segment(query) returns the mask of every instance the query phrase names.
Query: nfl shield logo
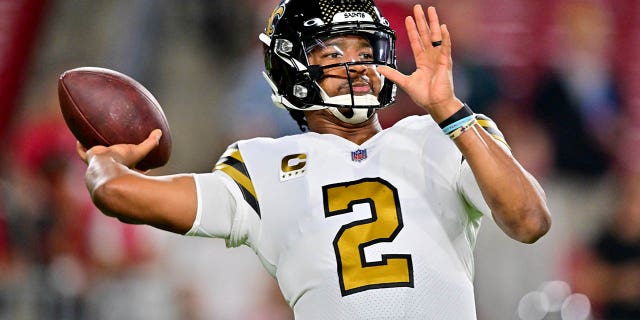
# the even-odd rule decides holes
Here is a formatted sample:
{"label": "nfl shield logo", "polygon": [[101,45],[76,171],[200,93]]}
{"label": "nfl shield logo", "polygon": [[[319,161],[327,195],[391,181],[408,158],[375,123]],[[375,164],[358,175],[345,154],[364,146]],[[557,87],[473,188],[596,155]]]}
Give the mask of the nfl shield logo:
{"label": "nfl shield logo", "polygon": [[366,149],[359,149],[355,151],[352,151],[351,153],[351,157],[352,161],[356,162],[360,162],[366,159],[367,157],[367,153]]}

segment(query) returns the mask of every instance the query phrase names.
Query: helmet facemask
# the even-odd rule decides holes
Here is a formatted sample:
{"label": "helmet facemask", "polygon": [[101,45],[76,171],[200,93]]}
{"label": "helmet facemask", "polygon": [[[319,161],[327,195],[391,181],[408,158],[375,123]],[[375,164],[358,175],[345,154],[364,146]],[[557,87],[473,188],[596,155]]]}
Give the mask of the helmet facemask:
{"label": "helmet facemask", "polygon": [[388,57],[389,48],[387,39],[377,37],[372,34],[360,32],[354,33],[334,34],[325,39],[317,38],[313,40],[313,45],[306,47],[308,69],[312,70],[310,75],[320,95],[320,101],[316,101],[314,105],[326,107],[337,117],[344,122],[356,124],[365,121],[378,109],[388,105],[388,102],[380,101],[379,97],[385,81],[384,77],[376,71],[377,66],[390,64]]}

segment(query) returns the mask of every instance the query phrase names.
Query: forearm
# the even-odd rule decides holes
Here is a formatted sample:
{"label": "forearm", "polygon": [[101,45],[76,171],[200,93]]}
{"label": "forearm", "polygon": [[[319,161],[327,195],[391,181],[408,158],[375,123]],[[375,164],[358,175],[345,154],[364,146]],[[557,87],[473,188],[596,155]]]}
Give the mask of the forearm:
{"label": "forearm", "polygon": [[166,230],[178,233],[185,233],[192,225],[197,205],[195,186],[193,179],[190,175],[181,175],[158,177],[149,177],[130,169],[115,161],[109,154],[90,155],[86,175],[86,183],[93,202],[104,214],[115,217],[124,222],[131,223],[142,223]]}
{"label": "forearm", "polygon": [[485,200],[491,209],[495,221],[506,234],[520,242],[533,243],[547,232],[552,222],[546,204],[544,192],[536,180],[480,126],[476,124],[473,129],[466,132],[455,139],[455,143],[461,151],[472,170]]}

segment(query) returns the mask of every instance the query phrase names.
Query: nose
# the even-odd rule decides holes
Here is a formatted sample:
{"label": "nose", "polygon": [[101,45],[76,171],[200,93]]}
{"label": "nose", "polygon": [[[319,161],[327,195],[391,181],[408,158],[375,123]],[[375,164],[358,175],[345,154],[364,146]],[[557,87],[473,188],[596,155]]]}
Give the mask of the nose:
{"label": "nose", "polygon": [[363,74],[367,72],[368,66],[363,64],[355,64],[349,66],[349,72],[352,73],[356,73]]}

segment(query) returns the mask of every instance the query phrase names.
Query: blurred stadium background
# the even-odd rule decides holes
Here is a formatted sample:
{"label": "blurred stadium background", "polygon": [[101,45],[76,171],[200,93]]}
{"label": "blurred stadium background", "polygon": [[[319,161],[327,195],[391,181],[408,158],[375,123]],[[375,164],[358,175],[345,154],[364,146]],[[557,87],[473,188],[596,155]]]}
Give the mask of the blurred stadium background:
{"label": "blurred stadium background", "polygon": [[[0,140],[4,146],[0,156],[0,319],[291,319],[291,314],[281,300],[275,284],[248,248],[226,249],[222,240],[186,238],[140,226],[123,225],[96,212],[90,202],[83,181],[84,164],[74,155],[74,140],[63,124],[57,102],[57,77],[65,70],[82,66],[108,67],[132,76],[152,91],[163,106],[172,129],[174,148],[170,164],[152,173],[208,172],[227,145],[243,137],[288,135],[299,131],[291,118],[271,105],[268,87],[261,77],[261,47],[256,39],[276,1],[258,0],[211,1],[205,0],[110,0],[104,1],[0,0]],[[456,93],[475,109],[495,118],[522,164],[543,183],[555,221],[549,234],[535,244],[525,245],[511,241],[486,218],[476,248],[476,294],[479,319],[613,319],[614,312],[637,312],[640,307],[640,140],[640,0],[435,0],[420,3],[436,6],[453,35]],[[376,0],[399,35],[399,68],[407,72],[412,67],[402,18],[411,13],[412,0]],[[385,127],[402,117],[421,112],[400,93],[397,104],[380,114]]]}

